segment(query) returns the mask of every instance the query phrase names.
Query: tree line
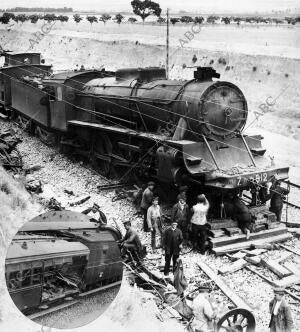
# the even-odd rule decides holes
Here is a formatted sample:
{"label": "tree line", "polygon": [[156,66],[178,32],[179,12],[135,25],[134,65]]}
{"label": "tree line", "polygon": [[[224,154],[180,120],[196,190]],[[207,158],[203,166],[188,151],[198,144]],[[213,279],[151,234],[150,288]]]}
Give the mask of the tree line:
{"label": "tree line", "polygon": [[69,7],[57,8],[53,8],[47,7],[49,8],[38,7],[34,7],[30,8],[26,7],[16,7],[12,8],[6,9],[6,12],[73,12],[73,8]]}
{"label": "tree line", "polygon": [[[257,23],[255,24],[263,23],[268,24],[272,23],[281,24],[286,22],[293,25],[300,22],[300,16],[294,17],[286,17],[284,19],[256,16],[245,17],[235,16],[223,16],[211,15],[205,18],[202,16],[196,16],[194,17],[186,15],[179,17],[171,17],[170,21],[173,26],[178,23],[187,24],[191,23],[198,24],[204,24],[202,23],[213,24],[220,22],[226,24],[236,23],[239,26],[241,22],[250,23]],[[131,4],[133,12],[135,15],[140,17],[143,23],[150,16],[157,16],[157,23],[161,24],[166,23],[166,19],[160,15],[162,11],[159,4],[150,0],[132,0]],[[63,15],[57,15],[50,13],[45,15],[35,14],[30,15],[22,14],[15,15],[14,13],[9,12],[5,12],[0,19],[0,23],[4,24],[8,24],[10,20],[23,23],[23,22],[28,21],[35,23],[40,19],[49,22],[54,21],[69,22],[69,16]],[[120,12],[113,17],[108,14],[103,14],[99,17],[92,15],[84,17],[92,25],[93,23],[102,22],[106,24],[107,21],[112,20],[119,24],[123,22],[125,18]],[[79,14],[74,14],[73,19],[78,25],[84,18]],[[136,23],[137,21],[136,17],[129,17],[127,22],[132,23]],[[72,11],[72,8],[64,7],[65,11]],[[47,9],[39,8],[42,11]],[[15,7],[20,9],[23,7]]]}

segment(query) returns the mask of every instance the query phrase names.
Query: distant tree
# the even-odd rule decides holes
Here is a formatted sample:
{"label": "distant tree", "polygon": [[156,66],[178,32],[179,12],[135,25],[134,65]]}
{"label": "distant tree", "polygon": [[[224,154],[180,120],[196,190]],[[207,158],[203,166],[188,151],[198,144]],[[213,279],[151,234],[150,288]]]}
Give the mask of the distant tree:
{"label": "distant tree", "polygon": [[239,17],[233,17],[232,20],[236,23],[238,24],[236,25],[240,25],[240,22],[243,20]]}
{"label": "distant tree", "polygon": [[193,22],[193,18],[189,16],[183,16],[180,18],[180,22],[188,24],[186,23],[190,23]]}
{"label": "distant tree", "polygon": [[174,25],[180,21],[180,19],[178,18],[170,18],[170,23],[171,21],[172,25]]}
{"label": "distant tree", "polygon": [[29,15],[29,20],[32,22],[30,23],[36,24],[39,19],[39,16],[36,14],[31,14],[33,15]]}
{"label": "distant tree", "polygon": [[231,21],[229,17],[222,17],[221,21],[225,23],[226,24],[230,24]]}
{"label": "distant tree", "polygon": [[99,22],[103,22],[104,24],[105,25],[107,21],[111,19],[111,16],[108,14],[102,14],[100,18],[99,17]]}
{"label": "distant tree", "polygon": [[116,14],[114,18],[114,19],[118,24],[122,24],[121,23],[124,18],[124,16],[123,15],[119,13],[120,14]]}
{"label": "distant tree", "polygon": [[1,18],[0,16],[0,20],[1,24],[8,24],[10,20],[10,17],[6,15],[5,14],[4,16],[5,12]]}
{"label": "distant tree", "polygon": [[76,24],[81,23],[79,22],[83,19],[79,14],[75,14],[74,13],[73,18],[76,23]]}
{"label": "distant tree", "polygon": [[48,14],[44,15],[43,19],[49,23],[49,22],[53,22],[53,21],[57,20],[57,16],[54,14]]}
{"label": "distant tree", "polygon": [[8,18],[8,23],[10,20],[14,20],[15,18],[15,14],[9,12],[5,12],[4,11],[3,16],[5,19],[6,21]]}
{"label": "distant tree", "polygon": [[210,15],[209,17],[208,15],[207,22],[208,23],[213,24],[220,18],[218,16]]}
{"label": "distant tree", "polygon": [[86,19],[91,25],[91,27],[93,23],[97,23],[98,21],[97,17],[95,16],[87,16]]}
{"label": "distant tree", "polygon": [[149,16],[152,15],[159,17],[161,15],[161,11],[162,11],[159,4],[153,1],[149,0],[142,1],[138,0],[132,0],[131,3],[133,9],[133,13],[138,16],[140,16],[144,24],[145,19]]}
{"label": "distant tree", "polygon": [[15,22],[18,22],[16,23],[21,22],[23,24],[24,22],[28,20],[28,16],[24,14],[19,14],[15,16],[14,18]]}
{"label": "distant tree", "polygon": [[133,17],[129,17],[128,20],[129,23],[134,23],[138,20],[137,19]]}
{"label": "distant tree", "polygon": [[204,22],[204,18],[202,16],[198,17],[200,16],[196,16],[194,19],[194,23],[197,24],[202,24]]}
{"label": "distant tree", "polygon": [[59,15],[57,18],[57,20],[61,21],[63,23],[64,22],[68,22],[69,18],[68,16],[64,15]]}
{"label": "distant tree", "polygon": [[166,19],[162,17],[159,17],[157,20],[158,23],[161,24],[166,22]]}

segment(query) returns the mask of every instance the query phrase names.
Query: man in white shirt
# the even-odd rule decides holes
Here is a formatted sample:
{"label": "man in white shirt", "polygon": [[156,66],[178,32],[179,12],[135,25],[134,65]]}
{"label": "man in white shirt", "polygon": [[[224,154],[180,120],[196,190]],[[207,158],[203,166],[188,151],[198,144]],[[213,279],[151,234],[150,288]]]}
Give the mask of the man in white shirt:
{"label": "man in white shirt", "polygon": [[209,203],[204,194],[197,196],[197,204],[193,206],[191,210],[192,214],[193,214],[191,219],[192,231],[191,237],[193,245],[193,248],[196,249],[199,247],[200,253],[203,254],[205,253],[205,245],[207,238],[207,230],[208,232],[207,223],[207,214],[209,207]]}
{"label": "man in white shirt", "polygon": [[[161,247],[162,227],[162,222],[161,217],[162,219],[161,213],[161,209],[158,203],[158,196],[153,199],[152,205],[148,208],[147,215],[147,222],[148,228],[151,232],[151,245],[153,250],[158,248]],[[155,240],[158,235],[158,241]],[[157,242],[159,242],[158,246]]]}
{"label": "man in white shirt", "polygon": [[216,312],[213,307],[209,299],[209,293],[210,289],[206,287],[200,288],[200,292],[197,296],[193,301],[192,310],[193,310],[194,318],[192,325],[194,331],[201,332],[214,332],[214,326],[213,321],[216,317]]}

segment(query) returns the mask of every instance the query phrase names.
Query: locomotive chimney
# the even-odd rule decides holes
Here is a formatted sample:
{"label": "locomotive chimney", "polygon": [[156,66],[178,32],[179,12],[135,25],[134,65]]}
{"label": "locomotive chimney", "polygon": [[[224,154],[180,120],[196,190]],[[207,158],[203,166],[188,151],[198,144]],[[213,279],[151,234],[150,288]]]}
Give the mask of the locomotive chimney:
{"label": "locomotive chimney", "polygon": [[197,67],[197,69],[198,70],[194,71],[194,78],[198,80],[204,80],[202,81],[208,80],[212,80],[212,78],[220,78],[220,74],[216,72],[216,70],[211,67]]}

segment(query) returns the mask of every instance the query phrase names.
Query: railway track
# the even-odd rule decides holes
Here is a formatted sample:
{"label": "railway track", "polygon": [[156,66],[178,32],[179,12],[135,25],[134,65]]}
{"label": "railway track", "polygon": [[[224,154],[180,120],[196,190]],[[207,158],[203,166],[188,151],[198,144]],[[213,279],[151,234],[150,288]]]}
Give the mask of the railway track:
{"label": "railway track", "polygon": [[118,281],[111,284],[100,287],[86,292],[79,294],[77,299],[71,300],[67,302],[51,307],[47,309],[36,312],[27,316],[29,319],[34,320],[59,311],[70,307],[76,304],[80,303],[81,299],[101,292],[105,290],[111,289],[113,288],[121,285],[121,281]]}

